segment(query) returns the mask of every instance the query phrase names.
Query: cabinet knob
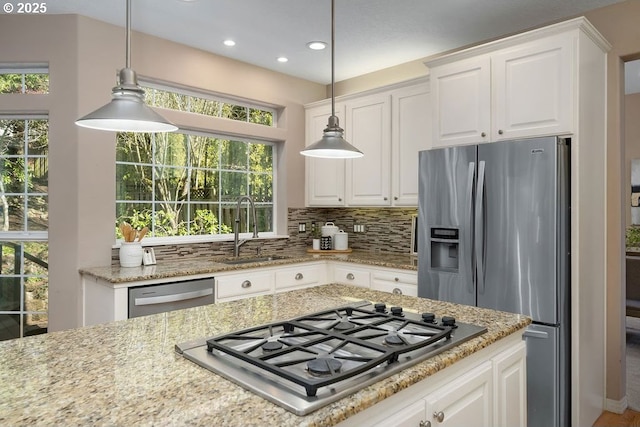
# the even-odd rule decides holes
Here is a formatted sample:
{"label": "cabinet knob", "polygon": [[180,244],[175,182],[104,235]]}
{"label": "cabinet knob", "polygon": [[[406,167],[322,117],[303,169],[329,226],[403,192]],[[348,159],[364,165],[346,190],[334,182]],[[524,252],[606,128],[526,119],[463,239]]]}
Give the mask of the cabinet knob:
{"label": "cabinet knob", "polygon": [[352,273],[348,273],[346,276],[347,279],[350,280],[354,280],[355,278],[355,277]]}
{"label": "cabinet knob", "polygon": [[431,427],[431,422],[429,421],[425,421],[421,420],[419,424],[419,427]]}
{"label": "cabinet knob", "polygon": [[386,201],[388,200],[388,197],[384,197],[383,200]]}
{"label": "cabinet knob", "polygon": [[341,202],[342,202],[342,198],[338,198],[338,201]]}
{"label": "cabinet knob", "polygon": [[393,294],[397,295],[401,295],[403,294],[402,290],[398,288],[394,288],[392,292]]}
{"label": "cabinet knob", "polygon": [[397,196],[396,196],[394,196],[394,200],[396,200],[397,202],[398,198]]}
{"label": "cabinet knob", "polygon": [[437,420],[439,422],[443,422],[445,417],[444,413],[441,411],[439,412],[434,412],[433,414],[433,418]]}
{"label": "cabinet knob", "polygon": [[295,280],[302,280],[304,276],[303,275],[302,273],[297,273],[295,276]]}
{"label": "cabinet knob", "polygon": [[397,277],[395,277],[394,280],[395,282],[399,282],[400,279]]}
{"label": "cabinet knob", "polygon": [[486,133],[484,132],[483,132],[481,133],[481,137],[484,137],[482,138],[486,137]]}
{"label": "cabinet knob", "polygon": [[245,288],[250,288],[252,284],[251,281],[247,280],[246,280],[242,282],[241,287],[247,289]]}
{"label": "cabinet knob", "polygon": [[501,135],[504,133],[503,130],[498,130],[498,134]]}

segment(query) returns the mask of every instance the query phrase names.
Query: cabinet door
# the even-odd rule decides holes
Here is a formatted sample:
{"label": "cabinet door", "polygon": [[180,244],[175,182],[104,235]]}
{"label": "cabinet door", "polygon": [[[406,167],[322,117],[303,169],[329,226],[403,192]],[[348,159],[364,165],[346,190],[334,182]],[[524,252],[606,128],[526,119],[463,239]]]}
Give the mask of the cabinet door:
{"label": "cabinet door", "polygon": [[[306,177],[306,206],[345,206],[345,159],[322,159],[305,157]],[[321,139],[328,122],[328,118],[331,114],[331,105],[310,108],[306,112],[306,146],[310,145]],[[342,127],[344,127],[344,105],[336,105],[336,114]]]}
{"label": "cabinet door", "polygon": [[392,206],[417,206],[418,200],[418,152],[430,148],[432,136],[431,121],[431,100],[428,84],[422,84],[405,88],[392,93],[392,119],[391,126],[392,130],[391,153],[392,164],[391,173],[392,197]]}
{"label": "cabinet door", "polygon": [[466,427],[470,426],[483,427],[493,427],[492,366],[492,361],[487,361],[438,390],[427,396],[427,420],[431,422],[433,427]]}
{"label": "cabinet door", "polygon": [[390,206],[391,134],[390,130],[391,118],[391,108],[390,95],[384,94],[363,97],[346,103],[346,123],[345,130],[347,141],[358,148],[364,153],[364,157],[347,160],[346,167],[346,197],[348,206]]}
{"label": "cabinet door", "polygon": [[494,123],[492,139],[496,140],[568,133],[573,130],[573,106],[574,88],[572,84],[573,66],[573,35],[569,34],[557,35],[521,45],[517,48],[506,49],[492,55],[492,82],[494,101],[492,113]]}
{"label": "cabinet door", "polygon": [[433,147],[441,147],[489,142],[490,138],[491,81],[490,74],[490,59],[488,54],[432,68],[430,73],[433,116]]}
{"label": "cabinet door", "polygon": [[409,427],[428,426],[425,422],[425,411],[426,405],[424,400],[420,400],[412,404],[399,410],[393,415],[384,419],[381,423],[377,423],[372,427]]}
{"label": "cabinet door", "polygon": [[502,353],[494,359],[494,371],[495,397],[494,401],[495,409],[495,425],[498,427],[521,426],[527,426],[526,364],[525,366],[526,355],[526,343],[523,341],[507,351]]}

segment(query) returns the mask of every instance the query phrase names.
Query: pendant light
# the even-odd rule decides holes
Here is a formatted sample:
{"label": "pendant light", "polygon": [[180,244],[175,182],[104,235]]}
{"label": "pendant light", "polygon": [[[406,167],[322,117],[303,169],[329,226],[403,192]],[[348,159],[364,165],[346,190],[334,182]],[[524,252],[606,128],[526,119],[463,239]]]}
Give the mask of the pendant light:
{"label": "pendant light", "polygon": [[362,157],[364,154],[355,147],[347,142],[343,137],[343,129],[339,127],[339,122],[338,118],[335,114],[335,100],[334,89],[335,81],[334,70],[335,66],[334,41],[335,26],[334,7],[335,0],[331,0],[331,97],[331,115],[328,120],[328,124],[323,133],[323,137],[318,141],[307,147],[300,152],[303,156],[325,158],[355,158]]}
{"label": "pendant light", "polygon": [[165,119],[144,103],[144,90],[138,85],[135,71],[130,68],[131,6],[131,0],[126,0],[126,66],[119,71],[118,85],[112,89],[112,99],[110,103],[79,119],[75,122],[78,126],[100,130],[130,132],[169,132],[177,130],[177,127]]}

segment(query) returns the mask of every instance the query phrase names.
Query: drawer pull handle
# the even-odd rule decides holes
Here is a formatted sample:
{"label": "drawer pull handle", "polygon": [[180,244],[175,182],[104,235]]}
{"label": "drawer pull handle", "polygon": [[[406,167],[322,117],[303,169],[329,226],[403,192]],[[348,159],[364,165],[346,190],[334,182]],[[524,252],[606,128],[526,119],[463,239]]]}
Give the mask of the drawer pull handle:
{"label": "drawer pull handle", "polygon": [[295,280],[302,280],[304,277],[302,273],[297,273],[295,276]]}
{"label": "drawer pull handle", "polygon": [[401,295],[403,294],[402,290],[398,288],[394,288],[392,292],[393,294],[397,295]]}
{"label": "drawer pull handle", "polygon": [[348,273],[346,276],[347,279],[350,280],[354,280],[355,278],[355,277],[352,273]]}
{"label": "drawer pull handle", "polygon": [[241,287],[247,289],[245,288],[250,288],[252,285],[251,281],[247,280],[246,280],[242,282]]}
{"label": "drawer pull handle", "polygon": [[445,417],[444,413],[441,411],[439,412],[434,412],[433,414],[433,418],[437,420],[439,422],[443,422]]}

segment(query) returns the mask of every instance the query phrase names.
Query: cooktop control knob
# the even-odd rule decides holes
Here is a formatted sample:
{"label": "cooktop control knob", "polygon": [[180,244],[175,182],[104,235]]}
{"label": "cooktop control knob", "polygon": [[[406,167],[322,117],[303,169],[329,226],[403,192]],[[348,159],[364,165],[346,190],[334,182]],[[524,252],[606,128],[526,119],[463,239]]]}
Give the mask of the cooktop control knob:
{"label": "cooktop control knob", "polygon": [[284,323],[283,325],[283,329],[285,333],[293,333],[294,329],[294,328],[293,324],[289,323]]}
{"label": "cooktop control knob", "polygon": [[375,303],[374,307],[376,312],[383,313],[387,312],[386,311],[386,304],[384,303]]}
{"label": "cooktop control knob", "polygon": [[347,316],[351,316],[353,313],[353,308],[351,307],[346,307],[345,310],[345,312]]}
{"label": "cooktop control knob", "polygon": [[441,320],[442,322],[442,326],[456,327],[455,320],[455,318],[453,317],[447,316],[443,316]]}
{"label": "cooktop control knob", "polygon": [[402,307],[395,306],[390,308],[391,312],[392,315],[397,316],[404,316]]}
{"label": "cooktop control knob", "polygon": [[422,321],[426,323],[434,323],[435,321],[435,315],[434,313],[424,312],[426,313],[422,313]]}

